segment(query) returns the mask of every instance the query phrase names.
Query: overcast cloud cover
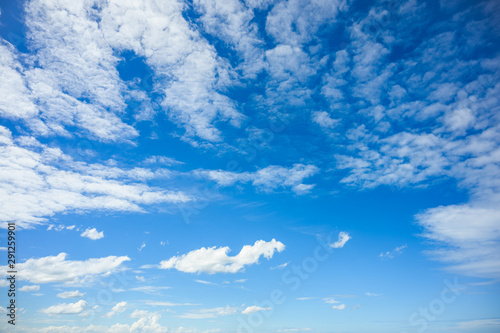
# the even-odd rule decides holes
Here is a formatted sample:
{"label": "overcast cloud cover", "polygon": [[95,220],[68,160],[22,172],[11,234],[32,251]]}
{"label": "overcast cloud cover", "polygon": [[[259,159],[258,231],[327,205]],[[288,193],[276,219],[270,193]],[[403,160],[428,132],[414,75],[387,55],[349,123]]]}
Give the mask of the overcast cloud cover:
{"label": "overcast cloud cover", "polygon": [[[17,223],[17,331],[22,332],[439,332],[448,331],[491,333],[500,331],[500,99],[500,1],[349,0],[283,1],[265,0],[26,0],[0,3],[0,181],[1,277],[7,276],[7,223]],[[7,304],[7,281],[1,282],[3,306]],[[0,324],[0,331],[12,329],[5,317]],[[452,300],[441,295],[452,291]]]}

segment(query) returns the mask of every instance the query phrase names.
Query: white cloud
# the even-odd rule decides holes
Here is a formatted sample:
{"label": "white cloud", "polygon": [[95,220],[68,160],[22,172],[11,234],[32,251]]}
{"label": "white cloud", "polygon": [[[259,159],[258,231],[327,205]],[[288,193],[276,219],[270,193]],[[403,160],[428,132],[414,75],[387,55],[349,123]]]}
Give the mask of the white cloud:
{"label": "white cloud", "polygon": [[314,2],[299,0],[294,0],[290,1],[277,3],[272,9],[267,18],[266,25],[266,32],[275,39],[277,43],[297,45],[307,42],[314,38],[316,32],[325,22],[334,20],[339,11],[343,9],[345,5],[345,1],[314,1]]}
{"label": "white cloud", "polygon": [[132,291],[136,291],[141,292],[148,294],[155,295],[161,295],[161,293],[160,291],[164,290],[171,289],[171,287],[161,286],[141,286],[139,287],[135,287],[128,290]]}
{"label": "white cloud", "polygon": [[227,306],[225,307],[219,307],[206,309],[202,309],[196,310],[178,316],[182,318],[193,319],[206,319],[227,316],[238,312],[238,308]]}
{"label": "white cloud", "polygon": [[270,307],[264,307],[254,306],[250,306],[246,308],[240,313],[245,314],[250,314],[263,311],[268,311],[273,309]]}
{"label": "white cloud", "polygon": [[144,160],[145,165],[146,164],[159,164],[169,166],[183,164],[185,163],[176,160],[176,159],[164,156],[151,156]]}
{"label": "white cloud", "polygon": [[123,312],[127,309],[128,305],[127,302],[124,301],[117,303],[109,312],[104,315],[104,317],[106,317],[110,318],[115,315]]}
{"label": "white cloud", "polygon": [[329,113],[324,111],[314,111],[312,115],[312,120],[319,125],[324,129],[330,129],[334,128],[339,121],[338,119],[334,119],[330,117]]}
{"label": "white cloud", "polygon": [[417,221],[424,229],[423,236],[439,245],[438,249],[427,251],[431,256],[447,264],[450,270],[464,275],[488,278],[500,278],[500,210],[496,207],[485,207],[463,204],[432,208],[421,214],[417,215]]}
{"label": "white cloud", "polygon": [[64,303],[48,307],[48,308],[41,309],[40,312],[44,313],[50,316],[52,315],[65,314],[78,314],[83,312],[88,305],[87,301],[81,300],[75,303]]}
{"label": "white cloud", "polygon": [[344,310],[346,308],[345,304],[342,304],[338,305],[334,305],[333,304],[332,309],[337,310]]}
{"label": "white cloud", "polygon": [[212,282],[204,280],[197,279],[193,280],[198,283],[209,285],[212,285],[219,286],[219,284]]}
{"label": "white cloud", "polygon": [[154,315],[155,313],[144,310],[136,309],[128,316],[131,318],[144,318],[149,317]]}
{"label": "white cloud", "polygon": [[135,182],[135,170],[125,170],[100,164],[88,164],[81,162],[77,162],[57,148],[52,148],[42,144],[31,137],[20,137],[13,140],[10,132],[7,128],[0,126],[0,160],[0,197],[2,201],[9,205],[9,209],[0,211],[0,219],[5,222],[10,221],[16,221],[19,227],[31,227],[44,221],[49,216],[64,212],[82,212],[91,210],[144,211],[142,206],[166,202],[174,203],[190,201],[190,197],[182,193],[153,189],[146,185]]}
{"label": "white cloud", "polygon": [[0,95],[4,96],[0,101],[0,114],[2,117],[14,119],[22,119],[36,116],[38,112],[36,107],[32,100],[31,94],[26,84],[26,79],[24,75],[23,70],[17,58],[16,58],[14,49],[12,46],[1,41],[0,44],[0,70],[2,73],[2,79],[0,82]]}
{"label": "white cloud", "polygon": [[201,304],[189,303],[177,303],[162,301],[146,301],[146,304],[152,306],[163,306],[167,307],[176,306],[188,306],[199,305]]}
{"label": "white cloud", "polygon": [[379,297],[384,295],[382,294],[373,293],[369,292],[366,292],[365,295],[371,297]]}
{"label": "white cloud", "polygon": [[380,253],[379,257],[383,259],[385,258],[389,258],[391,259],[401,254],[404,249],[408,247],[407,246],[406,244],[395,248],[392,251],[388,251]]}
{"label": "white cloud", "polygon": [[161,316],[158,314],[140,310],[135,310],[132,318],[138,318],[138,320],[130,325],[124,324],[116,324],[112,326],[107,330],[110,332],[115,333],[136,332],[150,332],[159,333],[176,332],[179,330],[171,330],[167,327],[163,326],[159,323]]}
{"label": "white cloud", "polygon": [[95,229],[97,228],[91,228],[93,229],[87,228],[81,235],[82,237],[86,237],[92,240],[96,240],[100,239],[104,237],[104,235],[103,231],[99,232]]}
{"label": "white cloud", "polygon": [[25,291],[28,292],[32,291],[36,291],[40,290],[40,286],[38,285],[29,285],[24,286],[18,289],[21,291]]}
{"label": "white cloud", "polygon": [[147,312],[142,310],[137,310],[133,312],[144,312],[143,316],[133,317],[139,319],[131,324],[122,324],[118,323],[111,326],[92,325],[94,324],[83,326],[51,326],[35,329],[31,328],[28,330],[22,332],[52,333],[100,333],[104,332],[111,333],[145,332],[158,333],[195,333],[195,331],[181,327],[177,328],[171,328],[161,325],[159,322],[161,318],[160,314]]}
{"label": "white cloud", "polygon": [[224,6],[220,6],[217,1],[211,0],[194,0],[195,7],[201,14],[200,20],[205,31],[223,40],[240,54],[240,61],[236,70],[241,70],[244,78],[255,78],[258,73],[264,69],[265,65],[262,47],[265,43],[259,36],[257,23],[253,22],[254,16],[253,9],[246,6],[241,2],[236,0],[227,1]]}
{"label": "white cloud", "polygon": [[146,245],[144,241],[138,248],[138,251],[142,251],[142,250]]}
{"label": "white cloud", "polygon": [[[125,256],[118,257],[114,256],[110,256],[101,258],[91,258],[84,261],[70,260],[66,260],[67,253],[60,253],[59,255],[43,257],[38,259],[29,259],[24,262],[16,265],[18,272],[18,278],[33,283],[60,283],[71,284],[90,283],[96,278],[100,276],[118,271],[123,268],[122,264],[127,261],[131,261],[129,257]],[[2,267],[3,272],[7,272],[7,266]]]}
{"label": "white cloud", "polygon": [[285,248],[284,244],[273,239],[269,242],[261,240],[256,241],[254,245],[245,245],[237,255],[232,257],[226,254],[230,251],[230,247],[221,247],[201,248],[180,256],[175,256],[167,260],[160,262],[160,268],[165,269],[176,269],[183,272],[196,273],[206,273],[210,274],[221,273],[235,273],[243,270],[246,265],[250,265],[258,263],[259,258],[263,256],[268,259],[272,258],[275,251],[282,252]]}
{"label": "white cloud", "polygon": [[26,6],[26,21],[28,38],[32,41],[34,51],[31,55],[38,65],[25,73],[31,93],[26,95],[37,101],[37,106],[42,116],[25,119],[33,130],[43,135],[56,134],[66,136],[71,136],[67,128],[76,126],[93,137],[104,140],[125,140],[134,138],[139,134],[133,127],[123,122],[120,118],[126,107],[123,91],[127,90],[116,69],[117,59],[112,48],[94,20],[97,11],[88,4],[81,3],[76,5],[65,2],[30,1]]}
{"label": "white cloud", "polygon": [[460,330],[464,330],[474,332],[485,329],[499,329],[500,327],[500,319],[482,319],[478,320],[473,320],[460,322],[453,326],[452,329]]}
{"label": "white cloud", "polygon": [[282,264],[269,268],[272,270],[278,269],[282,269],[288,266],[289,262],[287,262]]}
{"label": "white cloud", "polygon": [[329,304],[336,304],[341,302],[334,300],[336,299],[330,298],[323,298],[323,302]]}
{"label": "white cloud", "polygon": [[84,296],[85,294],[86,293],[82,293],[77,290],[73,291],[67,291],[59,293],[56,295],[57,297],[66,299],[67,298],[79,298]]}
{"label": "white cloud", "polygon": [[[191,139],[196,136],[211,143],[221,141],[221,132],[213,125],[217,121],[229,121],[232,126],[239,126],[244,117],[236,108],[231,100],[221,93],[229,82],[228,64],[217,56],[215,49],[183,18],[183,10],[186,4],[176,1],[171,1],[167,4],[150,1],[140,3],[132,2],[113,1],[102,10],[100,25],[103,34],[112,44],[114,48],[122,50],[132,50],[139,56],[144,57],[145,61],[154,72],[154,77],[159,80],[157,87],[166,96],[161,103],[170,120],[186,129],[184,138],[194,144],[197,144]],[[165,28],[170,32],[167,36],[164,32]]]}
{"label": "white cloud", "polygon": [[200,175],[214,181],[221,186],[230,186],[237,182],[252,182],[252,185],[265,192],[270,192],[279,188],[291,188],[292,191],[299,195],[305,194],[310,192],[314,185],[310,185],[302,184],[303,180],[312,176],[320,170],[315,165],[294,164],[292,168],[287,168],[279,166],[270,166],[260,169],[253,173],[246,172],[238,173],[228,171],[216,170],[197,170],[195,174]]}
{"label": "white cloud", "polygon": [[331,248],[342,248],[351,238],[348,233],[344,232],[340,232],[338,241],[335,242],[331,244],[330,245]]}

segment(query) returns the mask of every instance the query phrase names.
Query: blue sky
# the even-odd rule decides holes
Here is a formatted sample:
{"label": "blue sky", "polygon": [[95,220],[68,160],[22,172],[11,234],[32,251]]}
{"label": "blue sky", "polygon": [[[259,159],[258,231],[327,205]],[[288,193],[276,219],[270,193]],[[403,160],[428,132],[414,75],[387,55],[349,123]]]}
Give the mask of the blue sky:
{"label": "blue sky", "polygon": [[[231,0],[157,1],[37,0],[0,3],[0,218],[4,229],[10,221],[17,225],[17,331],[22,332],[408,332],[460,332],[491,333],[500,331],[500,39],[500,5],[497,1]],[[0,249],[7,264],[7,232],[1,232]],[[11,331],[4,306],[0,331]],[[0,283],[3,303],[7,305],[7,280]]]}

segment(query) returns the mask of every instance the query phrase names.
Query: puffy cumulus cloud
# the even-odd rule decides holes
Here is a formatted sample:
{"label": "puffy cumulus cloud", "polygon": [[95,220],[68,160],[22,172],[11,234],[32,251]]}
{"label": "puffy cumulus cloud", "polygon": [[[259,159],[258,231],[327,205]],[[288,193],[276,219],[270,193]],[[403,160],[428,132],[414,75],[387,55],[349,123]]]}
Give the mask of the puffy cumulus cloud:
{"label": "puffy cumulus cloud", "polygon": [[254,306],[250,306],[246,308],[240,313],[245,314],[250,314],[263,311],[268,311],[272,309],[271,307],[264,307]]}
{"label": "puffy cumulus cloud", "polygon": [[[123,269],[122,264],[127,261],[131,261],[129,257],[125,256],[118,257],[114,256],[110,256],[101,258],[91,258],[83,261],[71,260],[66,260],[67,253],[61,253],[56,256],[49,256],[36,259],[31,258],[22,263],[18,263],[16,267],[19,273],[18,278],[33,283],[53,283],[76,284],[87,283],[92,282],[95,278],[109,274]],[[6,266],[3,266],[4,272],[8,270]]]}
{"label": "puffy cumulus cloud", "polygon": [[88,238],[92,240],[96,240],[100,239],[104,237],[104,231],[98,232],[96,228],[91,228],[93,229],[88,228],[80,235],[83,237],[84,237]]}
{"label": "puffy cumulus cloud", "polygon": [[75,303],[64,303],[48,307],[48,308],[41,309],[40,312],[41,312],[50,316],[54,315],[65,314],[79,314],[83,312],[88,305],[87,301],[81,300]]}
{"label": "puffy cumulus cloud", "polygon": [[77,290],[73,291],[67,291],[59,293],[56,296],[60,298],[79,298],[83,297],[85,293],[82,293]]}
{"label": "puffy cumulus cloud", "polygon": [[160,262],[160,268],[165,269],[176,269],[183,272],[194,273],[206,273],[210,274],[221,273],[236,273],[243,270],[245,266],[258,263],[260,257],[263,256],[268,259],[272,258],[275,252],[282,252],[285,248],[284,244],[273,239],[269,242],[261,240],[256,241],[254,245],[245,245],[236,256],[227,256],[231,249],[228,247],[219,247],[201,248],[180,256],[175,256],[169,259]]}
{"label": "puffy cumulus cloud", "polygon": [[[163,177],[163,173],[157,174],[146,169],[140,170],[134,169],[126,170],[101,164],[89,164],[75,161],[59,149],[46,146],[31,137],[12,138],[12,134],[7,128],[0,126],[0,196],[2,202],[10,208],[1,210],[0,219],[5,222],[14,221],[21,227],[28,228],[45,221],[46,217],[65,212],[79,212],[95,210],[138,211],[144,211],[143,205],[148,205],[162,203],[177,203],[192,200],[187,195],[177,192],[154,189],[143,183],[137,183],[138,173],[142,177],[149,172],[148,178]],[[89,231],[88,235],[98,236],[95,232]]]}
{"label": "puffy cumulus cloud", "polygon": [[339,235],[338,241],[335,242],[331,244],[330,245],[331,248],[342,248],[351,238],[348,233],[344,232],[340,232]]}
{"label": "puffy cumulus cloud", "polygon": [[106,317],[110,318],[115,315],[123,312],[127,309],[128,305],[128,303],[124,301],[117,303],[109,312],[104,315],[104,317]]}
{"label": "puffy cumulus cloud", "polygon": [[247,172],[238,173],[229,171],[217,170],[198,170],[194,172],[195,174],[209,179],[216,182],[219,186],[230,186],[238,182],[246,183],[251,182],[251,184],[260,190],[266,192],[270,192],[282,188],[289,188],[298,195],[306,194],[310,192],[315,184],[302,184],[303,180],[312,176],[320,170],[315,165],[294,164],[292,168],[288,168],[280,166],[270,166],[260,169],[253,173]]}
{"label": "puffy cumulus cloud", "polygon": [[201,309],[193,311],[180,315],[181,318],[194,319],[206,319],[219,317],[226,316],[234,314],[238,312],[238,308],[228,306],[224,307],[220,307],[205,309]]}

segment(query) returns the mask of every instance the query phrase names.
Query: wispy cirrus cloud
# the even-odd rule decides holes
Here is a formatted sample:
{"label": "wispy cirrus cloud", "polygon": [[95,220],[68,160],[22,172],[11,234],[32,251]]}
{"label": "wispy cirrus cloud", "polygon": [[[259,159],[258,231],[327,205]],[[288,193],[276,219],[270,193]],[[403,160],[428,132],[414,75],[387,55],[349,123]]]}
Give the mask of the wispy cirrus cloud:
{"label": "wispy cirrus cloud", "polygon": [[238,312],[238,308],[234,307],[227,306],[225,307],[221,307],[202,309],[194,310],[190,312],[180,315],[181,318],[194,319],[207,319],[221,317],[230,315],[234,314]]}

